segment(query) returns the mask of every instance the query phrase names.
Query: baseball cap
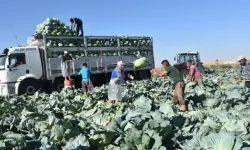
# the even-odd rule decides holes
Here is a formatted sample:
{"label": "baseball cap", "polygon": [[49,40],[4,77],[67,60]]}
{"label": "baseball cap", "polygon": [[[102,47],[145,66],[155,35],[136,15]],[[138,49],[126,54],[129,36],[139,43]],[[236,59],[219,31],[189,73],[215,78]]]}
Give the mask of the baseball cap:
{"label": "baseball cap", "polygon": [[244,59],[247,59],[243,56],[239,56],[238,61],[240,61]]}
{"label": "baseball cap", "polygon": [[64,54],[67,54],[69,52],[65,51],[64,50]]}

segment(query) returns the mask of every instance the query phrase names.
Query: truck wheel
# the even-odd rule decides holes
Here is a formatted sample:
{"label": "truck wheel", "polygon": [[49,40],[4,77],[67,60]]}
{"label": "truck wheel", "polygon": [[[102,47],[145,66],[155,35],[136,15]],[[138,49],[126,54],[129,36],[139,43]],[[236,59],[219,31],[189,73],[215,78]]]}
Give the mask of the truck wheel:
{"label": "truck wheel", "polygon": [[54,83],[54,90],[58,92],[60,92],[64,87],[64,79],[56,79]]}
{"label": "truck wheel", "polygon": [[22,81],[19,87],[19,90],[18,95],[21,95],[26,93],[28,95],[33,95],[38,89],[39,91],[40,86],[38,82],[36,80],[32,79],[26,79],[28,80],[24,80],[23,83]]}

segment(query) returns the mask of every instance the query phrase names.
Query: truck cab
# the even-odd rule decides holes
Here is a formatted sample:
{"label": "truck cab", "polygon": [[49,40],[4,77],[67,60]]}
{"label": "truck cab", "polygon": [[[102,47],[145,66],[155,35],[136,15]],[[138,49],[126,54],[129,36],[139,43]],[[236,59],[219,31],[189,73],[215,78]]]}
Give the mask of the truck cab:
{"label": "truck cab", "polygon": [[39,89],[39,85],[38,81],[42,76],[42,72],[41,61],[39,52],[39,48],[35,46],[30,46],[32,47],[14,47],[10,48],[0,55],[0,94],[3,95],[16,94],[33,93]]}

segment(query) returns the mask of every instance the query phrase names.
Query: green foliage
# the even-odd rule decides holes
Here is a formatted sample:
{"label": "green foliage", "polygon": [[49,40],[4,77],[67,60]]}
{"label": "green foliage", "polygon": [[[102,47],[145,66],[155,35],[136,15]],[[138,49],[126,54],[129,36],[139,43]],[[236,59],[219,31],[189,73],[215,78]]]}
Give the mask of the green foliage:
{"label": "green foliage", "polygon": [[173,93],[172,88],[172,84],[169,78],[153,78],[150,80],[134,81],[123,87],[123,99],[121,105],[110,105],[104,101],[107,96],[107,87],[103,86],[94,89],[93,93],[88,97],[81,97],[81,91],[75,90],[64,90],[60,93],[55,92],[49,95],[36,93],[34,96],[18,96],[0,97],[0,149],[25,149],[30,150],[39,149],[43,150],[52,149],[75,149],[84,150],[101,148],[107,150],[152,150],[183,149],[190,150],[194,149],[215,150],[246,150],[250,142],[249,126],[250,122],[250,103],[249,98],[250,94],[250,90],[245,88],[240,84],[226,82],[236,77],[236,70],[232,69],[220,69],[214,73],[203,76],[205,88],[201,89],[195,82],[190,82],[186,84],[185,91],[185,101],[188,107],[189,111],[184,113],[179,111],[180,107],[172,103]]}

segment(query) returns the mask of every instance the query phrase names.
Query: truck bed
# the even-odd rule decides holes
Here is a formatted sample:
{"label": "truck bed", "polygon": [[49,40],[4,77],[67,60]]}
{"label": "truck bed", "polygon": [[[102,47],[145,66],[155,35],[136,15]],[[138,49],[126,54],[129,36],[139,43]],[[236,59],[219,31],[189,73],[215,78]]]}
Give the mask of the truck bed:
{"label": "truck bed", "polygon": [[[45,62],[48,69],[47,76],[49,78],[55,78],[61,75],[61,58],[64,51],[68,51],[74,60],[72,64],[72,74],[74,74],[80,70],[83,62],[86,62],[93,73],[95,74],[111,72],[116,66],[117,61],[121,60],[126,63],[125,68],[128,70],[133,70],[133,61],[138,58],[135,56],[140,55],[148,58],[148,65],[143,69],[150,69],[154,68],[153,46],[151,37],[129,36],[94,36],[76,37],[54,36],[44,36],[44,38],[42,39],[35,40],[28,45],[31,46],[39,46],[43,51],[44,49]],[[66,40],[70,40],[73,44],[73,41],[77,41],[78,45],[74,44],[73,46],[65,44],[58,46],[51,45],[51,43],[58,43]]]}

